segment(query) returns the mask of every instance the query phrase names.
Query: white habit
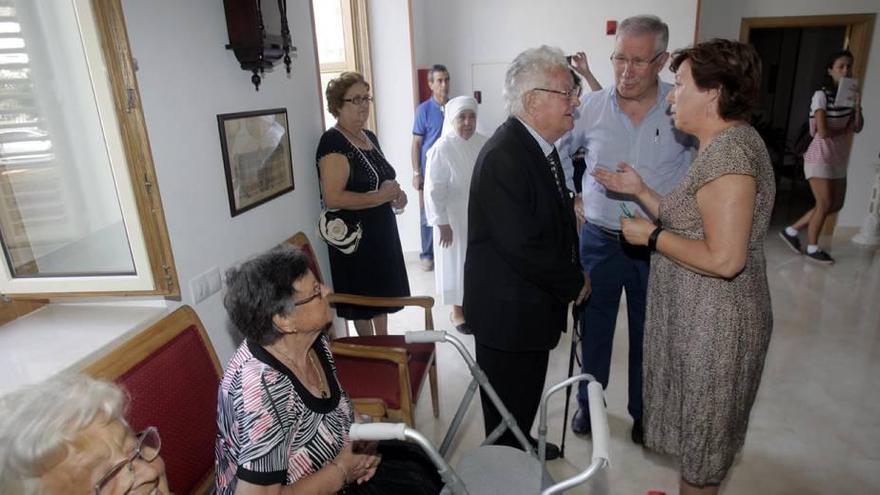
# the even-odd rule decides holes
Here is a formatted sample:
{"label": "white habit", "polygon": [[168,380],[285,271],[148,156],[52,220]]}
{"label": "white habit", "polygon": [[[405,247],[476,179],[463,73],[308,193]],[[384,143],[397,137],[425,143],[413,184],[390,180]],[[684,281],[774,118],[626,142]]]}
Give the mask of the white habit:
{"label": "white habit", "polygon": [[[443,305],[462,305],[464,286],[463,272],[467,245],[467,221],[468,201],[471,179],[477,156],[488,138],[475,132],[467,141],[458,135],[452,125],[454,119],[464,110],[477,111],[477,103],[471,96],[459,96],[448,101],[445,107],[444,127],[441,136],[428,151],[425,184],[425,208],[428,223],[434,226],[435,273],[436,291]],[[445,247],[439,246],[440,233],[437,225],[450,224],[452,231],[452,244]]]}

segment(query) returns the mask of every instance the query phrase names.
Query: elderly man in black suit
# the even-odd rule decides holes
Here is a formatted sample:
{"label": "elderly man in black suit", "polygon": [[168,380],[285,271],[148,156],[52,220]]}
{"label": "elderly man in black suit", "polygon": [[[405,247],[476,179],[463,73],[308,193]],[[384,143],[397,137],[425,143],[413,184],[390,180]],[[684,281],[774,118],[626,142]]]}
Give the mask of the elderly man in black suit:
{"label": "elderly man in black suit", "polygon": [[[543,46],[524,51],[515,58],[506,72],[504,95],[510,117],[496,131],[481,151],[473,173],[468,210],[469,233],[465,267],[464,312],[476,338],[476,360],[523,431],[528,435],[535,417],[544,385],[550,350],[556,346],[567,321],[567,309],[570,302],[581,303],[590,293],[589,277],[581,271],[578,256],[578,242],[570,192],[566,188],[558,154],[553,143],[571,129],[580,91],[571,74],[563,52],[555,48]],[[487,436],[500,422],[500,415],[484,395],[482,403]],[[496,443],[519,447],[513,435],[508,432]],[[547,459],[558,457],[558,448],[548,444]]]}

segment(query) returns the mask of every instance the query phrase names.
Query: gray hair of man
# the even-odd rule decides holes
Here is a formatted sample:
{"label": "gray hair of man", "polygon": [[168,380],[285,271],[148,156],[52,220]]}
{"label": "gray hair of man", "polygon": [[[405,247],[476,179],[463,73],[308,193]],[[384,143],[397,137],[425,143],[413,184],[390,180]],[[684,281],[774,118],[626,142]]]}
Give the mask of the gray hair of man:
{"label": "gray hair of man", "polygon": [[96,420],[126,422],[123,416],[128,397],[117,385],[82,375],[63,375],[6,395],[0,399],[0,454],[0,494],[38,495],[44,492],[40,479],[50,465],[60,457],[79,434]]}
{"label": "gray hair of man", "polygon": [[617,39],[627,36],[641,36],[649,34],[655,35],[654,54],[661,53],[667,51],[669,36],[669,29],[667,24],[662,21],[659,17],[652,15],[639,15],[630,17],[622,21],[617,31],[616,38]]}
{"label": "gray hair of man", "polygon": [[435,75],[435,73],[440,72],[445,72],[448,76],[449,72],[446,66],[442,64],[435,64],[429,69],[428,76],[428,81],[433,82]]}
{"label": "gray hair of man", "polygon": [[522,118],[525,117],[525,109],[523,101],[525,94],[534,89],[549,84],[549,72],[555,69],[569,70],[569,65],[562,50],[558,48],[545,45],[539,47],[527,49],[516,56],[507,69],[503,90],[503,95],[508,114]]}

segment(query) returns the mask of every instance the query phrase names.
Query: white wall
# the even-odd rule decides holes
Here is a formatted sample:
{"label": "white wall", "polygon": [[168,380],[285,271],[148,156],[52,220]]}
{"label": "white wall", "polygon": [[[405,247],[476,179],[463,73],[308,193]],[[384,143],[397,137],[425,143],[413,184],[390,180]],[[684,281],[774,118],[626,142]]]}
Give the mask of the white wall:
{"label": "white wall", "polygon": [[410,21],[409,0],[371,0],[367,3],[370,35],[373,88],[377,126],[377,134],[385,156],[397,172],[398,180],[408,196],[409,204],[402,215],[397,218],[403,251],[420,251],[418,193],[411,187],[412,177],[411,156],[412,128],[416,95],[414,88],[415,69],[413,65],[410,35]]}
{"label": "white wall", "polygon": [[[838,218],[837,227],[855,227],[861,225],[866,213],[880,150],[878,143],[880,111],[880,34],[875,24],[870,47],[870,53],[864,81],[862,105],[866,119],[865,127],[854,139],[849,162],[847,200]],[[735,2],[724,0],[702,0],[699,36],[701,40],[716,37],[738,39],[741,21],[745,17],[763,17],[879,13],[880,3],[876,0],[837,0],[833,2],[826,0],[742,0]]]}
{"label": "white wall", "polygon": [[[670,48],[674,49],[693,43],[697,0],[670,0],[660,3],[655,0],[634,0],[611,2],[572,0],[555,0],[540,2],[529,0],[487,0],[476,2],[468,0],[451,0],[440,2],[428,0],[413,0],[414,26],[419,29],[414,32],[417,66],[423,68],[435,63],[443,63],[450,69],[452,95],[470,94],[473,89],[473,66],[480,64],[507,64],[522,50],[542,44],[558,46],[566,52],[585,51],[594,73],[603,85],[610,84],[613,79],[609,58],[613,50],[614,37],[605,35],[606,20],[620,21],[629,16],[639,14],[654,14],[660,16],[670,27]],[[671,81],[671,74],[664,70],[663,77]],[[480,88],[486,97],[487,88]],[[500,85],[495,90],[500,92]]]}
{"label": "white wall", "polygon": [[[231,51],[223,47],[229,42],[222,2],[211,0],[124,0],[123,5],[132,51],[139,65],[138,78],[150,141],[183,296],[183,303],[193,304],[188,283],[195,276],[217,266],[222,272],[239,261],[270,247],[302,229],[309,235],[321,257],[324,275],[329,275],[325,249],[315,236],[315,223],[319,210],[319,195],[314,153],[322,130],[309,0],[288,0],[288,16],[298,57],[293,59],[293,75],[287,78],[282,65],[266,75],[258,93],[250,82],[250,73],[241,70]],[[238,216],[230,218],[216,114],[265,109],[287,107],[290,128],[295,190]],[[222,304],[222,291],[194,306],[205,325],[223,364],[230,357],[235,345]]]}
{"label": "white wall", "polygon": [[[596,76],[605,85],[610,84],[613,78],[609,57],[613,49],[614,37],[605,35],[606,20],[621,20],[632,15],[650,13],[658,15],[670,25],[670,49],[682,47],[693,43],[697,0],[666,0],[661,5],[655,0],[629,0],[622,2],[609,2],[574,0],[553,0],[541,2],[530,0],[448,0],[442,1],[412,0],[413,47],[416,66],[413,71],[439,63],[449,67],[451,80],[451,96],[470,94],[475,90],[482,91],[483,105],[478,122],[478,131],[489,136],[505,117],[500,97],[505,68],[516,54],[527,48],[545,44],[558,46],[566,52],[585,51]],[[401,0],[385,0],[381,4],[406,3]],[[665,71],[661,77],[671,81],[671,74]],[[381,15],[388,15],[388,10],[382,10]]]}

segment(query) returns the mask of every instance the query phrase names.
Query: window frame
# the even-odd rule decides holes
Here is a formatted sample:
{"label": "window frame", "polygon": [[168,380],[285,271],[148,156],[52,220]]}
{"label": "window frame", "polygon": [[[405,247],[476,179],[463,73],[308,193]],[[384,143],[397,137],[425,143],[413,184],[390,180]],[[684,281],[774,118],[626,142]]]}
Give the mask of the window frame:
{"label": "window frame", "polygon": [[[314,36],[315,58],[319,69],[318,74],[319,95],[322,110],[327,107],[321,77],[325,73],[331,72],[352,71],[359,72],[373,88],[370,53],[370,40],[366,0],[338,0],[342,8],[343,35],[345,46],[345,63],[320,63],[314,8],[310,0],[309,5]],[[376,122],[375,111],[371,111],[366,125],[367,129],[376,130]],[[327,122],[323,122],[323,127],[327,128]]]}
{"label": "window frame", "polygon": [[[15,278],[3,280],[5,297],[24,300],[56,298],[108,296],[139,296],[158,295],[180,300],[180,289],[143,112],[136,75],[136,63],[132,58],[121,0],[73,0],[77,9],[90,10],[94,22],[93,26],[105,67],[89,67],[93,77],[99,77],[102,69],[106,72],[108,88],[112,99],[112,110],[101,114],[102,123],[116,122],[124,164],[120,164],[125,173],[116,176],[118,191],[129,186],[136,217],[125,216],[126,229],[133,252],[140,240],[131,236],[141,236],[145,259],[139,264],[135,261],[137,276],[150,282],[140,284],[135,288],[114,288],[122,277],[114,276]],[[62,288],[75,280],[88,282],[76,288]],[[8,274],[9,266],[4,266],[2,270]],[[108,147],[113,146],[112,139],[108,139]],[[120,191],[120,202],[125,194]]]}

